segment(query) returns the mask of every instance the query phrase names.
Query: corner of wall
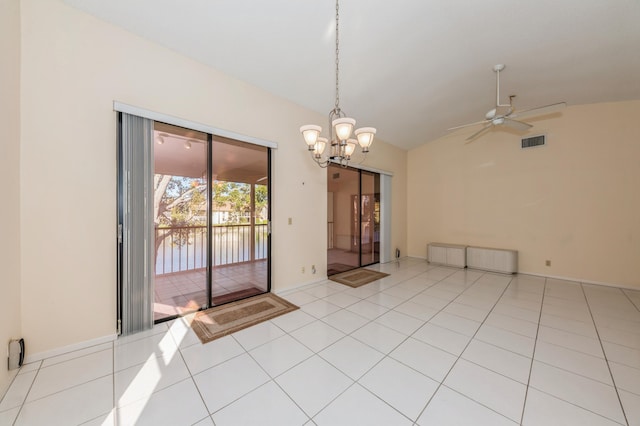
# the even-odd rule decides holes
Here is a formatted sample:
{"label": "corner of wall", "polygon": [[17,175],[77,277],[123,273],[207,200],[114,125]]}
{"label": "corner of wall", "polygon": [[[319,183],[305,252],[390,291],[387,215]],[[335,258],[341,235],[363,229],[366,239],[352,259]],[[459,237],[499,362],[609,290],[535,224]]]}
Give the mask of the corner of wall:
{"label": "corner of wall", "polygon": [[21,49],[20,0],[0,0],[0,53],[6,60],[0,61],[0,91],[3,95],[0,99],[0,126],[3,130],[5,141],[0,146],[0,181],[4,182],[2,220],[5,225],[3,232],[3,243],[0,247],[0,268],[3,272],[3,284],[0,288],[0,355],[0,399],[17,371],[8,371],[5,362],[9,340],[17,337],[21,334],[20,283],[20,169],[19,165],[20,155],[20,75]]}

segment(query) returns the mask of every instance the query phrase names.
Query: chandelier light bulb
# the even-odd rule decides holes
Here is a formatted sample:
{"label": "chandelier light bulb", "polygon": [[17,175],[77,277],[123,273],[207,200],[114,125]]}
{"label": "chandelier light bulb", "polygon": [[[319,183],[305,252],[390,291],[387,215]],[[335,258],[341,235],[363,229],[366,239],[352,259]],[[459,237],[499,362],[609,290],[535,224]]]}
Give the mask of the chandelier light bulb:
{"label": "chandelier light bulb", "polygon": [[348,139],[346,144],[344,147],[344,155],[346,159],[350,159],[351,156],[355,150],[356,145],[357,141],[354,139]]}
{"label": "chandelier light bulb", "polygon": [[308,147],[308,150],[313,151],[317,140],[318,140],[321,131],[321,127],[316,125],[305,125],[300,127],[300,131],[302,134]]}
{"label": "chandelier light bulb", "polygon": [[323,137],[319,137],[316,142],[314,146],[314,156],[319,159],[322,155],[326,147],[328,141],[327,139]]}
{"label": "chandelier light bulb", "polygon": [[376,129],[372,127],[365,127],[356,129],[355,134],[358,140],[358,142],[364,152],[368,152],[373,140],[376,133]]}
{"label": "chandelier light bulb", "polygon": [[341,118],[334,119],[332,123],[335,130],[336,136],[339,141],[344,141],[348,140],[352,132],[356,122],[355,119],[345,117]]}

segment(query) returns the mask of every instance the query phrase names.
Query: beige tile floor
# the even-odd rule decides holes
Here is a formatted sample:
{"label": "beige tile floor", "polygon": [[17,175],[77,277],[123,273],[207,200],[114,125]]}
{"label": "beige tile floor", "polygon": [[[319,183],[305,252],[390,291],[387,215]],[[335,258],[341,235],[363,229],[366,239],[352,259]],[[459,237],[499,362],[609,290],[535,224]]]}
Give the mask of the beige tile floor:
{"label": "beige tile floor", "polygon": [[406,259],[374,267],[392,275],[354,290],[327,280],[282,295],[302,308],[202,346],[188,326],[189,317],[162,323],[149,331],[23,366],[0,403],[0,425],[446,425],[640,425],[640,291],[636,291],[521,275],[510,276],[432,266],[419,259]]}

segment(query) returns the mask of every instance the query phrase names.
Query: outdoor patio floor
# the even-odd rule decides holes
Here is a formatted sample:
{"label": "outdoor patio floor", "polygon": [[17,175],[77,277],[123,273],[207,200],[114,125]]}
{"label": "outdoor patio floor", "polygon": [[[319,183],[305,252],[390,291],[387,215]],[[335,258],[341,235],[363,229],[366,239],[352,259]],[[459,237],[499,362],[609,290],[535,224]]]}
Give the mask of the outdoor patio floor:
{"label": "outdoor patio floor", "polygon": [[[155,275],[155,290],[154,319],[157,320],[196,311],[206,304],[206,268],[159,275]],[[267,261],[263,259],[251,262],[213,267],[212,273],[212,294],[213,298],[240,291],[255,288],[267,292]]]}

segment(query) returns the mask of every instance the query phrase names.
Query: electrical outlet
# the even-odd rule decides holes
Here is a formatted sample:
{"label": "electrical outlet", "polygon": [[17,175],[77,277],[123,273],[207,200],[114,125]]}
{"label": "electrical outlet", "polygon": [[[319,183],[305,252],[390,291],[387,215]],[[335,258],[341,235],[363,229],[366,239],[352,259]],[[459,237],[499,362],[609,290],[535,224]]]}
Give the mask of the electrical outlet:
{"label": "electrical outlet", "polygon": [[551,267],[551,260],[546,260],[545,263],[545,265],[549,267],[550,265]]}
{"label": "electrical outlet", "polygon": [[316,274],[316,268],[314,264],[313,266],[312,264],[311,269],[312,274]]}
{"label": "electrical outlet", "polygon": [[303,265],[301,268],[301,273],[305,274],[303,273],[305,273],[305,268]]}

